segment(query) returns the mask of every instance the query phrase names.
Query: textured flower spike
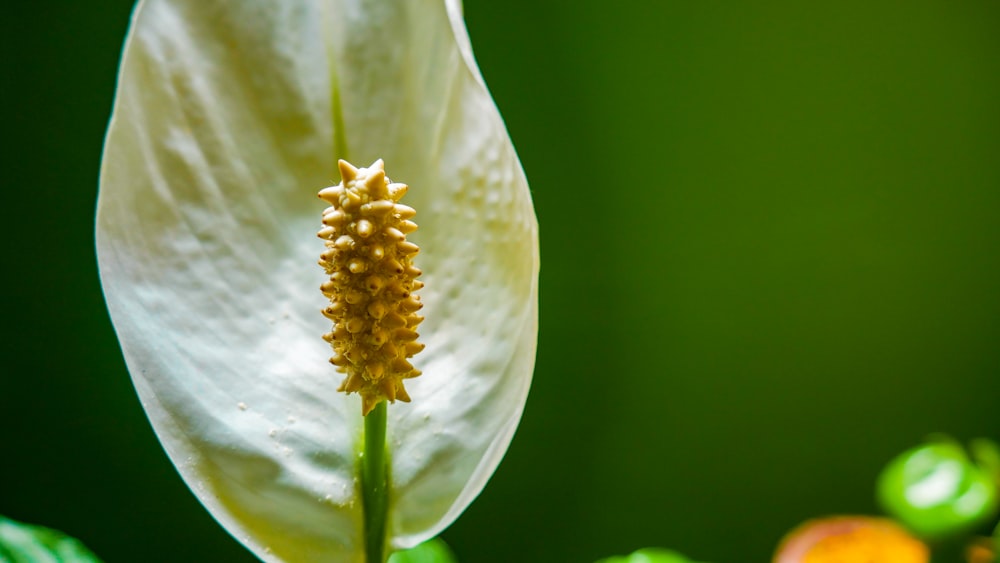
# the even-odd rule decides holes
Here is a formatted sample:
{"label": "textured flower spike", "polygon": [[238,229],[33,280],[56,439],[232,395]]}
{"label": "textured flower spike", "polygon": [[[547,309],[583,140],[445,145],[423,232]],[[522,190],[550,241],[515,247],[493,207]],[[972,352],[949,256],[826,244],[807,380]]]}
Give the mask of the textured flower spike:
{"label": "textured flower spike", "polygon": [[403,385],[403,379],[416,377],[421,373],[407,360],[425,348],[417,340],[416,326],[424,319],[415,313],[423,306],[414,292],[423,285],[417,278],[422,272],[411,263],[420,248],[406,240],[406,234],[416,231],[417,225],[409,220],[416,214],[412,208],[398,203],[407,190],[406,184],[392,183],[386,176],[381,158],[367,168],[358,169],[343,160],[339,161],[342,183],[319,191],[319,197],[332,205],[323,212],[323,227],[317,235],[326,241],[319,263],[330,277],[320,288],[332,303],[322,313],[334,323],[334,329],[322,337],[332,345],[335,353],[330,362],[347,375],[338,390],[348,393],[358,392],[362,398],[362,411],[365,416],[382,400],[410,402],[410,398]]}

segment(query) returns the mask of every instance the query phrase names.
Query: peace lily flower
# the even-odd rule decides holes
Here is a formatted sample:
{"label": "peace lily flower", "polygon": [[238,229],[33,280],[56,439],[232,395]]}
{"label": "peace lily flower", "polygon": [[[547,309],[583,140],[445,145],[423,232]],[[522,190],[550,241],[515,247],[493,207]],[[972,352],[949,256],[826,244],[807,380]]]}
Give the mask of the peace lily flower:
{"label": "peace lily flower", "polygon": [[136,8],[124,51],[114,109],[106,141],[97,216],[97,249],[105,296],[137,392],[161,443],[191,490],[229,532],[265,561],[364,561],[365,545],[359,462],[364,425],[359,397],[337,392],[344,379],[329,362],[331,346],[320,337],[332,326],[320,311],[330,306],[318,289],[328,277],[316,263],[325,246],[316,236],[324,206],[315,193],[340,181],[338,158],[366,167],[380,159],[393,179],[410,185],[404,204],[416,210],[420,228],[406,237],[419,247],[422,352],[408,359],[423,375],[405,381],[410,403],[397,402],[388,408],[387,445],[389,485],[387,535],[392,548],[410,547],[441,532],[476,497],[499,462],[519,422],[530,382],[537,334],[537,226],[524,175],[503,124],[475,64],[457,0],[210,0],[145,0]]}

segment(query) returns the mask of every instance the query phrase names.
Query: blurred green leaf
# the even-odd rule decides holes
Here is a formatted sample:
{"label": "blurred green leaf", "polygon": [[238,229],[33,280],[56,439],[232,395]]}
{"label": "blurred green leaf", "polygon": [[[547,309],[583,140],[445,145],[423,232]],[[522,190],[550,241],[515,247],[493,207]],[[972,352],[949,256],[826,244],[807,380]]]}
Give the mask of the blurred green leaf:
{"label": "blurred green leaf", "polygon": [[100,563],[100,559],[75,539],[55,530],[39,526],[23,524],[0,516],[0,563]]}
{"label": "blurred green leaf", "polygon": [[657,548],[644,548],[625,556],[614,556],[600,560],[595,563],[697,563],[674,551]]}
{"label": "blurred green leaf", "polygon": [[395,552],[389,558],[388,563],[457,563],[457,560],[445,542],[438,538],[434,538],[409,550]]}
{"label": "blurred green leaf", "polygon": [[997,475],[1000,452],[995,444],[986,440],[976,440],[971,447],[975,461],[971,460],[961,445],[946,437],[938,437],[928,443],[911,449],[894,458],[883,470],[878,479],[877,492],[879,502],[886,511],[917,534],[928,539],[942,539],[970,531],[996,514],[998,505]]}
{"label": "blurred green leaf", "polygon": [[988,472],[993,476],[995,481],[1000,481],[1000,446],[990,440],[984,439],[975,439],[970,444],[970,449],[974,458],[982,469]]}

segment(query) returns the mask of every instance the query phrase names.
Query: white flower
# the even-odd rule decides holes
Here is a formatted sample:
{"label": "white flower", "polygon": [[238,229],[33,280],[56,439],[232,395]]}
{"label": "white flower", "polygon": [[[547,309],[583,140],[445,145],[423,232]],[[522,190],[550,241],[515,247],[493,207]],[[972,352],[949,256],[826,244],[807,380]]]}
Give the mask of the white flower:
{"label": "white flower", "polygon": [[102,282],[113,321],[140,398],[162,444],[192,491],[228,531],[266,561],[363,561],[363,542],[356,462],[362,425],[359,398],[336,392],[342,378],[327,361],[331,348],[321,337],[330,324],[319,312],[328,304],[318,290],[325,276],[315,262],[324,245],[316,236],[322,205],[315,192],[338,181],[338,157],[364,164],[382,157],[392,178],[410,185],[405,203],[417,209],[420,229],[409,237],[420,246],[423,351],[412,362],[424,375],[406,383],[413,402],[389,407],[388,443],[391,457],[390,539],[395,547],[409,547],[437,534],[458,516],[484,486],[509,444],[523,409],[533,367],[537,328],[537,226],[526,181],[504,126],[474,62],[457,0],[332,0],[328,1],[148,0],[138,4],[125,47],[114,110],[106,142],[97,217],[97,244]]}

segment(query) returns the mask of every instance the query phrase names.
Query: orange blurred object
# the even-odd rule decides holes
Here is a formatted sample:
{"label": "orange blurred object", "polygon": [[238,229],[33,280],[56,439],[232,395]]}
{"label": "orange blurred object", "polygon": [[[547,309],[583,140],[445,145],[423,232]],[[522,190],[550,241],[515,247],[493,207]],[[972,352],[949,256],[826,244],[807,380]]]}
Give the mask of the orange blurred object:
{"label": "orange blurred object", "polygon": [[986,538],[979,538],[968,545],[965,551],[965,556],[968,563],[995,563],[999,561],[997,552],[993,540]]}
{"label": "orange blurred object", "polygon": [[929,563],[930,551],[926,545],[909,534],[905,529],[888,519],[863,516],[837,516],[807,521],[793,530],[782,540],[773,559],[773,563]]}

